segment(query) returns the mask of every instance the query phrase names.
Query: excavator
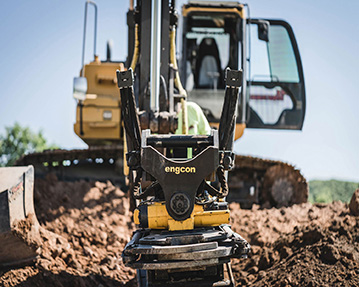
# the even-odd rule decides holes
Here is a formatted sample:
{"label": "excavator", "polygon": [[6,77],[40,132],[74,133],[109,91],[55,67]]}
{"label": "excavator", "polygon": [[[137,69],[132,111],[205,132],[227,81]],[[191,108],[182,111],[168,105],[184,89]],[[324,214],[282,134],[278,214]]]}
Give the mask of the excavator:
{"label": "excavator", "polygon": [[[55,172],[61,180],[71,180],[81,178],[123,182],[125,177],[133,200],[134,222],[138,228],[123,252],[123,263],[137,269],[138,286],[235,286],[230,263],[231,258],[246,258],[251,249],[248,242],[230,228],[228,201],[238,201],[242,208],[250,208],[254,203],[277,207],[306,202],[308,195],[308,186],[304,177],[292,166],[283,162],[236,155],[233,150],[233,142],[242,137],[245,128],[302,130],[305,113],[305,89],[302,65],[296,40],[291,26],[286,21],[250,18],[248,5],[235,2],[213,1],[191,1],[183,6],[181,15],[176,11],[176,0],[137,0],[135,6],[132,0],[127,14],[128,34],[128,57],[126,61],[112,61],[110,44],[108,45],[106,61],[101,61],[96,53],[97,7],[93,1],[86,1],[81,76],[74,79],[74,97],[77,102],[75,132],[90,148],[83,150],[56,150],[24,155],[16,165],[34,165],[36,176],[43,176],[49,172]],[[91,5],[95,10],[94,44],[94,61],[84,64],[87,21],[87,12]],[[193,109],[210,127],[207,133],[198,133],[199,120],[190,116]],[[0,190],[10,205],[11,189]],[[29,188],[22,188],[19,197],[28,198]],[[34,173],[26,173],[19,181],[29,178],[33,182]],[[25,259],[33,258],[30,250]],[[7,233],[13,224],[7,224]],[[15,259],[21,262],[21,255]]]}
{"label": "excavator", "polygon": [[[137,228],[122,254],[124,264],[137,270],[138,286],[235,286],[230,262],[231,258],[246,258],[251,248],[246,240],[230,228],[227,196],[238,191],[229,183],[229,173],[242,159],[234,157],[233,141],[241,137],[245,128],[301,129],[304,118],[305,103],[304,82],[300,58],[292,30],[286,22],[246,18],[246,6],[235,2],[190,2],[183,6],[181,22],[182,34],[180,66],[176,56],[177,49],[176,32],[179,26],[179,19],[174,0],[160,0],[142,1],[138,0],[135,7],[131,7],[128,16],[130,40],[131,62],[125,69],[118,69],[116,83],[119,90],[119,109],[124,128],[124,146],[130,191],[135,200],[134,219]],[[287,165],[274,164],[265,171],[263,182],[271,192],[260,197],[277,206],[288,205],[304,199],[297,194],[288,178],[292,178]],[[268,52],[268,74],[260,75],[261,81],[249,80],[246,34],[250,31],[251,24],[255,26],[258,39]],[[240,179],[239,193],[243,205],[250,195],[256,198],[256,185],[244,186]],[[86,79],[82,77],[76,79],[80,87],[74,87],[80,104],[87,99]],[[210,130],[204,132],[199,127],[204,118],[211,124]],[[306,183],[297,175],[295,181],[296,187]],[[86,137],[80,115],[79,131]],[[103,117],[108,116],[109,112],[103,111]],[[276,181],[278,173],[283,177]],[[254,166],[257,160],[251,159]]]}
{"label": "excavator", "polygon": [[[238,101],[243,83],[243,70],[227,67],[225,71],[222,95],[223,106],[218,121],[218,129],[211,128],[198,134],[202,110],[188,100],[187,92],[182,85],[176,58],[175,37],[178,20],[174,1],[151,0],[153,1],[138,1],[136,9],[140,16],[136,25],[138,34],[131,66],[127,71],[117,70],[117,81],[121,102],[121,113],[124,125],[127,151],[126,156],[131,194],[136,200],[136,206],[134,210],[134,221],[137,227],[130,241],[123,250],[122,258],[125,265],[137,269],[137,281],[139,286],[235,286],[230,262],[231,258],[246,258],[250,250],[250,246],[246,240],[232,230],[229,224],[229,208],[225,199],[228,194],[227,172],[233,167],[234,157],[233,149]],[[211,69],[202,72],[205,83],[211,85],[221,77]],[[192,110],[198,111],[195,116],[189,117]],[[212,63],[202,65],[206,68]]]}
{"label": "excavator", "polygon": [[[235,141],[242,137],[245,129],[266,129],[301,130],[304,122],[306,102],[303,69],[297,43],[291,26],[283,20],[255,19],[250,17],[248,5],[235,2],[211,1],[191,1],[183,6],[181,14],[170,12],[174,5],[162,4],[163,26],[161,32],[161,43],[160,98],[161,108],[169,112],[175,110],[173,106],[166,106],[166,96],[169,96],[170,74],[175,73],[174,82],[181,82],[181,94],[186,93],[188,101],[198,104],[204,113],[211,127],[218,129],[224,90],[224,70],[227,66],[233,69],[241,68],[245,76],[242,85],[235,129]],[[89,147],[82,150],[52,150],[25,155],[15,164],[21,166],[30,164],[35,166],[35,176],[42,177],[51,172],[55,173],[61,180],[75,180],[80,178],[90,180],[110,180],[116,183],[124,184],[128,173],[124,157],[124,137],[123,120],[121,116],[121,100],[118,94],[116,70],[124,70],[131,67],[138,80],[134,89],[139,110],[144,110],[149,100],[149,73],[146,65],[150,65],[150,53],[141,47],[150,47],[150,31],[144,29],[151,21],[145,17],[140,8],[144,5],[140,0],[136,6],[131,0],[127,14],[128,36],[128,55],[126,61],[115,61],[111,59],[111,45],[108,44],[106,59],[101,61],[96,52],[97,18],[97,5],[92,1],[86,1],[85,10],[81,76],[74,79],[74,97],[77,103],[74,131]],[[242,208],[250,208],[254,204],[270,207],[287,206],[308,201],[308,183],[298,169],[288,163],[235,154],[236,160],[228,180],[231,191],[226,200],[239,202]],[[94,60],[85,65],[86,36],[88,9],[94,7],[94,39],[93,48]],[[143,113],[141,117],[142,124],[149,126],[150,122]],[[169,30],[173,23],[176,18],[176,32]]]}

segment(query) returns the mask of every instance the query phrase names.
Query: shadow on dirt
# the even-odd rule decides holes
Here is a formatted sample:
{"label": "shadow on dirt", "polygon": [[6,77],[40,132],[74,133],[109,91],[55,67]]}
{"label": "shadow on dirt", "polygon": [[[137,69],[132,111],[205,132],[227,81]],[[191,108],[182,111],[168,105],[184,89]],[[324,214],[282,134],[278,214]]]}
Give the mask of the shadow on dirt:
{"label": "shadow on dirt", "polygon": [[110,287],[115,286],[120,286],[133,287],[137,285],[134,279],[127,282],[123,282],[109,278],[109,277],[97,275],[79,276],[73,275],[63,271],[58,274],[50,273],[52,272],[45,271],[34,276],[30,277],[25,281],[17,285],[18,286],[26,287],[41,286],[67,287],[69,286],[85,287],[91,287],[106,286]]}

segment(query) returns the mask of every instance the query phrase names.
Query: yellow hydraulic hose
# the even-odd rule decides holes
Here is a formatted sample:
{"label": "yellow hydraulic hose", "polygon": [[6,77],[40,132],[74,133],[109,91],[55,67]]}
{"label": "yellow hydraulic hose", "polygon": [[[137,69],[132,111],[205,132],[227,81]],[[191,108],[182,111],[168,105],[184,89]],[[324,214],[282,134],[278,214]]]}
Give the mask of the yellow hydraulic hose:
{"label": "yellow hydraulic hose", "polygon": [[133,56],[130,67],[131,67],[134,72],[137,64],[137,63],[139,55],[139,45],[138,28],[138,24],[135,24],[135,42]]}
{"label": "yellow hydraulic hose", "polygon": [[182,134],[188,135],[188,121],[187,110],[186,99],[184,98],[181,99],[182,117]]}
{"label": "yellow hydraulic hose", "polygon": [[178,71],[178,67],[176,57],[176,49],[175,38],[176,32],[175,28],[171,28],[173,29],[170,32],[170,63],[172,64],[175,71],[175,77],[174,82],[179,91],[180,95],[187,97],[187,94],[185,90],[182,85],[179,75]]}

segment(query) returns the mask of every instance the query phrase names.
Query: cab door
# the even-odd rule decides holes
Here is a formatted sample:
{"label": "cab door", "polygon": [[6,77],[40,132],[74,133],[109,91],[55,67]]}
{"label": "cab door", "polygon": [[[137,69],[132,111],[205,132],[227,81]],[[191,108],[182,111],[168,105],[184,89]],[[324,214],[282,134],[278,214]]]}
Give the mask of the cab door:
{"label": "cab door", "polygon": [[249,78],[247,84],[247,97],[246,124],[247,128],[284,129],[301,130],[304,122],[306,101],[305,100],[305,89],[303,71],[302,65],[297,43],[292,28],[287,22],[280,20],[270,20],[252,19],[250,26],[249,64],[248,71]]}

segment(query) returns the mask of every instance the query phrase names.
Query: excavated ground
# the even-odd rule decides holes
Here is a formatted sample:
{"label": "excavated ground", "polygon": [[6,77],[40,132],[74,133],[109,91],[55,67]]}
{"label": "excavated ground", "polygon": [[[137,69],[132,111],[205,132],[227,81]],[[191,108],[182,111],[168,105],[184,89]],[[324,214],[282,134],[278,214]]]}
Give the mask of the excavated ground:
{"label": "excavated ground", "polygon": [[[19,223],[16,234],[35,247],[39,255],[37,261],[31,266],[0,270],[0,286],[136,286],[135,271],[122,265],[120,257],[122,250],[129,239],[134,227],[129,210],[129,201],[123,191],[109,183],[90,183],[83,181],[71,183],[58,181],[55,177],[49,177],[45,180],[35,180],[35,204],[37,217],[41,225],[39,237],[29,236],[33,217],[29,217],[27,221]],[[253,251],[249,258],[233,261],[234,274],[239,286],[359,286],[359,217],[350,215],[348,205],[338,202],[326,205],[317,204],[313,205],[308,203],[280,209],[260,209],[256,206],[251,210],[240,210],[238,204],[230,204],[232,227],[252,244]]]}

